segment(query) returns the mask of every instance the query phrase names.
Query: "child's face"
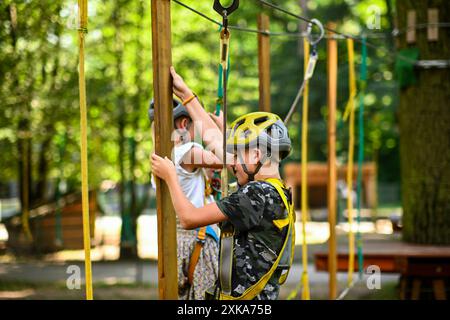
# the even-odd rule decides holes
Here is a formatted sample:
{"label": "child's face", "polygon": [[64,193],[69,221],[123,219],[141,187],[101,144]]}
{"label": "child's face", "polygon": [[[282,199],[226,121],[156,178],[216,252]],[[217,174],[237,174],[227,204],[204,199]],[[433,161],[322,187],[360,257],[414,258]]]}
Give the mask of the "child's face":
{"label": "child's face", "polygon": [[239,185],[244,185],[249,182],[247,173],[244,170],[242,163],[245,163],[248,171],[250,172],[254,172],[256,168],[257,164],[260,159],[260,151],[257,149],[251,149],[249,150],[237,151],[241,153],[241,157],[234,153],[233,163],[232,167],[237,180]]}
{"label": "child's face", "polygon": [[191,141],[193,141],[194,137],[194,126],[190,119],[186,118],[180,118],[175,121],[174,128],[173,141],[174,139],[175,144],[181,143],[185,143]]}

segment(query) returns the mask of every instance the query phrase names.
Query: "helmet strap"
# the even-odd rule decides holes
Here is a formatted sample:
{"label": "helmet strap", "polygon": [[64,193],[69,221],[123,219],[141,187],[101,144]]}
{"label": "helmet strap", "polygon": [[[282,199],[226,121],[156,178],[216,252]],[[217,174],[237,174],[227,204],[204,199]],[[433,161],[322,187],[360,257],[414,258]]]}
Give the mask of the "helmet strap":
{"label": "helmet strap", "polygon": [[267,156],[264,156],[262,160],[259,160],[255,169],[253,172],[250,172],[247,167],[242,158],[242,156],[239,152],[238,155],[238,156],[241,162],[242,167],[244,171],[247,175],[248,177],[248,181],[254,181],[255,179],[256,174],[257,174],[263,165],[263,164],[267,158]]}
{"label": "helmet strap", "polygon": [[250,173],[246,165],[244,164],[242,164],[243,169],[246,174],[247,174],[249,182],[255,180],[255,176],[259,171],[261,168],[263,164],[261,161],[258,161],[257,165],[254,171]]}

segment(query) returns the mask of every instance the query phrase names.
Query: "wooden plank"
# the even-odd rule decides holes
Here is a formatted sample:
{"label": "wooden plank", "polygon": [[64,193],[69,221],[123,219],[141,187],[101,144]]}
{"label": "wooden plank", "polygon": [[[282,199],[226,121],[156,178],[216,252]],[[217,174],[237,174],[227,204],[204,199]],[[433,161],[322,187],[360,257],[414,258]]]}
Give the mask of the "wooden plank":
{"label": "wooden plank", "polygon": [[[399,271],[395,260],[392,256],[384,255],[364,255],[364,269],[371,265],[376,265],[380,267],[381,272],[386,273],[398,273]],[[328,254],[324,253],[320,253],[315,255],[315,266],[316,270],[321,271],[328,271]],[[342,272],[348,271],[348,254],[337,254],[337,271]],[[355,260],[354,267],[355,271],[359,271],[358,263]]]}
{"label": "wooden plank", "polygon": [[[374,208],[376,205],[376,166],[374,162],[364,163],[362,168],[363,184],[364,196],[365,202],[369,207]],[[312,193],[315,191],[310,187],[326,187],[328,180],[328,172],[327,163],[309,162],[307,168],[308,186]],[[301,165],[297,163],[287,163],[283,169],[286,180],[291,187],[297,186],[295,187],[301,186]],[[347,173],[347,166],[342,165],[337,168],[338,176],[345,176]],[[356,166],[353,171],[354,177],[358,176]],[[324,199],[326,192],[322,192]],[[321,202],[316,199],[315,203]]]}
{"label": "wooden plank", "polygon": [[[336,233],[335,229],[336,223],[336,140],[336,114],[337,92],[337,41],[332,36],[331,32],[328,32],[327,49],[327,71],[328,93],[327,97],[328,111],[328,192],[327,196],[328,208],[328,218],[330,231],[329,244],[329,258],[328,262],[329,282],[329,299],[334,300],[337,295],[337,279],[336,275],[337,269],[336,246]],[[336,29],[336,23],[331,22],[327,24],[328,29]]]}
{"label": "wooden plank", "polygon": [[[61,221],[61,225],[62,227],[71,226],[81,226],[82,224],[82,218],[79,216],[71,216],[67,217],[62,217]],[[52,217],[47,217],[41,221],[41,226],[42,228],[53,227],[53,229],[56,225],[56,220],[54,216]]]}
{"label": "wooden plank", "polygon": [[406,294],[408,285],[408,281],[407,277],[401,277],[400,282],[400,288],[399,292],[400,300],[406,300]]}
{"label": "wooden plank", "polygon": [[[270,79],[270,39],[269,35],[265,34],[258,33],[258,58],[259,80],[259,111],[271,112],[271,102]],[[269,31],[269,27],[270,21],[268,16],[264,14],[259,14],[257,19],[258,23],[258,30],[263,31]]]}
{"label": "wooden plank", "polygon": [[446,292],[445,283],[443,279],[435,279],[437,280],[433,280],[433,290],[435,297],[436,300],[446,300]]}
{"label": "wooden plank", "polygon": [[415,43],[416,41],[416,14],[415,10],[408,10],[407,15],[407,24],[406,39],[407,43]]}
{"label": "wooden plank", "polygon": [[420,294],[421,284],[422,280],[418,278],[414,278],[412,281],[412,288],[411,299],[414,300],[419,300],[420,298]]}
{"label": "wooden plank", "polygon": [[[173,146],[171,139],[171,135],[173,130],[172,101],[172,79],[170,73],[170,66],[172,65],[171,44],[171,27],[170,0],[151,0],[151,6],[152,28],[152,50],[153,82],[155,109],[155,152],[162,157],[166,156],[170,157]],[[156,195],[158,234],[158,277],[159,299],[178,299],[177,273],[177,259],[176,226],[175,212],[171,200],[169,191],[167,185],[157,177],[156,180]]]}
{"label": "wooden plank", "polygon": [[427,37],[428,41],[438,41],[439,35],[439,28],[437,24],[439,23],[439,13],[438,9],[434,8],[430,8],[427,13],[428,17],[428,24],[429,24],[427,28]]}

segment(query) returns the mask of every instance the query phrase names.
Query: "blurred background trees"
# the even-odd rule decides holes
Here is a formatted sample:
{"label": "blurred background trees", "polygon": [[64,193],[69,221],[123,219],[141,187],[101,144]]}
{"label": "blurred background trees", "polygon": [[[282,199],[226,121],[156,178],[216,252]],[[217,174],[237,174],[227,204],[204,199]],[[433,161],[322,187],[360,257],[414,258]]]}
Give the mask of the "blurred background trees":
{"label": "blurred background trees", "polygon": [[[77,73],[78,51],[76,38],[77,18],[76,1],[59,0],[25,1],[4,0],[0,4],[0,143],[1,157],[0,190],[4,198],[20,192],[23,182],[28,180],[31,207],[54,198],[57,186],[64,193],[80,190],[78,77]],[[143,207],[142,193],[138,187],[149,184],[149,157],[152,147],[147,110],[152,93],[150,1],[135,0],[93,1],[89,2],[89,19],[87,40],[86,65],[88,107],[90,188],[97,189],[109,181],[117,186],[119,209],[123,218],[121,257],[136,256],[136,219]],[[389,0],[341,0],[333,1],[283,0],[276,3],[295,12],[324,21],[335,21],[341,31],[353,34],[374,33],[382,36],[370,39],[379,49],[369,49],[368,68],[368,85],[364,99],[366,107],[365,121],[366,128],[365,155],[367,161],[377,161],[380,188],[386,187],[387,192],[380,192],[380,203],[400,203],[400,178],[398,136],[398,92],[393,73],[394,60],[384,52],[394,50],[394,41],[388,35],[393,27],[393,7]],[[218,26],[174,3],[172,7],[172,25],[173,63],[209,110],[213,110],[217,92]],[[257,34],[233,31],[231,41],[231,71],[229,79],[229,119],[258,109]],[[272,109],[281,116],[285,115],[299,87],[303,72],[303,56],[300,38],[275,36],[271,38]],[[310,161],[326,161],[326,83],[325,42],[318,45],[319,59],[314,78],[310,81]],[[347,53],[345,42],[339,42],[339,61],[338,122],[342,117],[348,95],[348,80]],[[256,29],[258,13],[265,10],[254,1],[245,1],[231,19],[231,24]],[[305,26],[274,11],[266,11],[271,18],[271,32],[296,32]],[[300,161],[301,118],[298,111],[293,117],[290,128],[295,150],[288,161]],[[342,125],[338,132],[338,155],[341,162],[346,161],[347,127]],[[210,1],[186,1],[187,4],[219,21]],[[367,22],[373,18],[372,6],[378,7],[380,15],[380,30],[367,30]],[[356,42],[357,62],[360,61],[360,45]]]}

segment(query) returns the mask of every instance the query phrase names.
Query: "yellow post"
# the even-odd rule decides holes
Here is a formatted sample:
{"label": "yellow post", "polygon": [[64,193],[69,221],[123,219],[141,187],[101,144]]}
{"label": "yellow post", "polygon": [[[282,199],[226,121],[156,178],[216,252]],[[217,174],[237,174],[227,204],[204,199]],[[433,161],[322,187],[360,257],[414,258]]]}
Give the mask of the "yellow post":
{"label": "yellow post", "polygon": [[349,229],[348,237],[349,245],[348,268],[348,285],[351,286],[353,279],[355,247],[355,238],[352,226],[353,226],[353,168],[354,146],[354,101],[356,94],[356,88],[354,64],[354,45],[353,39],[348,38],[347,43],[349,62],[349,98],[344,117],[345,121],[350,115],[349,124],[349,139],[348,154],[347,177],[347,210]]}
{"label": "yellow post", "polygon": [[[302,152],[301,167],[301,208],[302,230],[303,237],[302,248],[302,263],[303,267],[302,282],[302,300],[310,300],[309,278],[307,269],[308,267],[308,257],[306,235],[306,227],[308,212],[308,188],[307,173],[308,151],[307,147],[308,135],[308,109],[309,87],[309,81],[306,80],[303,95],[302,137],[302,144],[301,148]],[[309,43],[305,37],[303,40],[304,54],[304,73],[306,73],[308,67],[310,48]]]}
{"label": "yellow post", "polygon": [[[158,155],[170,157],[173,147],[171,136],[173,130],[172,85],[172,79],[170,73],[170,67],[172,63],[171,48],[171,27],[170,0],[152,0],[151,5],[152,27],[152,43],[153,81],[155,109],[155,151]],[[178,296],[177,267],[177,252],[176,219],[174,210],[167,185],[160,179],[156,177],[156,198],[158,229],[158,278],[159,298],[177,300]]]}
{"label": "yellow post", "polygon": [[[336,299],[337,291],[337,279],[336,275],[337,271],[336,234],[335,230],[336,222],[336,141],[336,111],[337,89],[337,40],[332,38],[332,33],[328,31],[327,50],[327,64],[328,98],[327,96],[328,106],[328,188],[327,192],[328,216],[330,234],[329,243],[328,268],[329,276],[329,298],[333,300]],[[330,29],[335,29],[336,24],[330,23],[326,26]]]}
{"label": "yellow post", "polygon": [[91,267],[90,240],[89,198],[88,189],[88,170],[87,147],[87,110],[86,99],[85,76],[84,51],[85,37],[87,31],[87,0],[78,0],[79,12],[79,27],[78,31],[79,47],[79,85],[80,107],[80,118],[81,136],[80,140],[81,150],[81,169],[82,191],[83,230],[83,234],[85,257],[86,296],[86,300],[93,300],[92,277]]}

